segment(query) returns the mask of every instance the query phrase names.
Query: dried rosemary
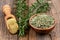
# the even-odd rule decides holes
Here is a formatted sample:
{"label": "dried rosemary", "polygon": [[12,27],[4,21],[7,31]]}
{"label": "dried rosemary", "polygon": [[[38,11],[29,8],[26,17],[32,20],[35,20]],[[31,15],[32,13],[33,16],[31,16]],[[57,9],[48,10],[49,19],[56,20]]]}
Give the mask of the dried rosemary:
{"label": "dried rosemary", "polygon": [[54,23],[54,18],[50,16],[44,14],[42,15],[38,15],[36,16],[30,21],[33,26],[39,28],[45,29],[51,27]]}

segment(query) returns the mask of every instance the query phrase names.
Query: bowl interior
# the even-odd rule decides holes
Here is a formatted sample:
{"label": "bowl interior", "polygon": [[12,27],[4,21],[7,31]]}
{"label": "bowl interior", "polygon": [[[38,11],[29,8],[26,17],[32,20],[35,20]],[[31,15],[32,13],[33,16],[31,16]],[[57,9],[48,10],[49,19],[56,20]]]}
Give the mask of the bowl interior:
{"label": "bowl interior", "polygon": [[36,16],[41,14],[36,14],[32,16],[31,16],[29,20],[29,23],[32,28],[40,30],[48,30],[54,27],[55,27],[55,18],[54,20],[54,24],[52,25],[51,26],[51,27],[45,29],[44,27],[44,29],[35,27],[36,26],[32,25],[30,21]]}

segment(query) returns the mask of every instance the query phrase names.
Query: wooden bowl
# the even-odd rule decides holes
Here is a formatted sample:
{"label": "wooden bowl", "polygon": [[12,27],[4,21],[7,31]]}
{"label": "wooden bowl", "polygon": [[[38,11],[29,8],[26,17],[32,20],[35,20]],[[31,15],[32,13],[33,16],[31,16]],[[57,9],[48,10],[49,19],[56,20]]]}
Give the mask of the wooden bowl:
{"label": "wooden bowl", "polygon": [[38,28],[33,26],[30,22],[35,16],[39,15],[41,14],[36,14],[32,16],[31,16],[29,20],[29,24],[31,28],[35,30],[36,32],[44,34],[48,33],[54,29],[55,28],[55,24],[56,24],[54,19],[54,23],[51,27],[44,29]]}

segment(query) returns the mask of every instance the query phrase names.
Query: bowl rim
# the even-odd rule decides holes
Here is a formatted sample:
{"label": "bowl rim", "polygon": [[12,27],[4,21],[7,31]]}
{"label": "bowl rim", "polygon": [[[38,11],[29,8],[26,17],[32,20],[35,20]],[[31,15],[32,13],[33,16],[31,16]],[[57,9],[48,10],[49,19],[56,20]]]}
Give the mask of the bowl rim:
{"label": "bowl rim", "polygon": [[[37,30],[48,30],[51,29],[55,27],[56,22],[55,19],[54,19],[54,24],[53,25],[51,25],[51,27],[45,29],[35,27],[30,22],[33,17],[37,16],[37,15],[42,15],[42,14],[35,14],[31,16],[29,20],[29,25],[30,25],[30,27],[34,28],[34,29],[37,29]],[[44,14],[47,15],[47,14]],[[53,18],[54,18],[54,17]]]}

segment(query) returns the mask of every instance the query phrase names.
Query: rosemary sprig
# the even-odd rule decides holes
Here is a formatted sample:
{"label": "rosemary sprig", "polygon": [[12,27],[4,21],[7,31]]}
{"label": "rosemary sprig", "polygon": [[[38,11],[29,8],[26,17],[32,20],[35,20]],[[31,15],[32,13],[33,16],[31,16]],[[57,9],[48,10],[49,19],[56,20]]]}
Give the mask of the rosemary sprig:
{"label": "rosemary sprig", "polygon": [[16,15],[18,19],[19,31],[19,36],[23,36],[25,34],[25,30],[27,27],[27,14],[28,6],[26,4],[26,0],[18,0],[16,6],[17,6],[16,11]]}
{"label": "rosemary sprig", "polygon": [[50,8],[48,2],[45,0],[35,0],[37,1],[33,4],[31,4],[33,5],[29,7],[29,10],[30,16],[37,13],[43,13],[47,12]]}

